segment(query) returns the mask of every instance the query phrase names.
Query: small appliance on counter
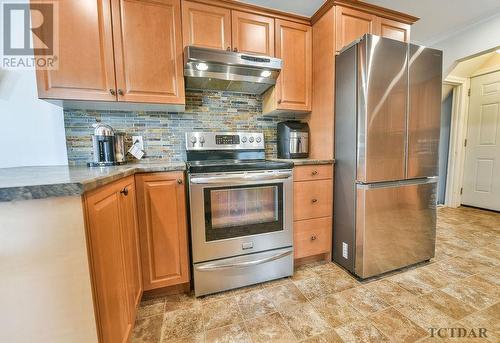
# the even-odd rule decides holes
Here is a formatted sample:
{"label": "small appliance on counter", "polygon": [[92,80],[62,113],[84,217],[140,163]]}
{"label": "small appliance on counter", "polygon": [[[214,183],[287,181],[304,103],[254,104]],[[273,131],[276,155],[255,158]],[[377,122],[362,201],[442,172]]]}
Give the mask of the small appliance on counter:
{"label": "small appliance on counter", "polygon": [[297,121],[287,121],[278,123],[277,129],[278,147],[278,158],[287,159],[307,158],[309,155],[309,128],[308,124]]}
{"label": "small appliance on counter", "polygon": [[105,166],[110,166],[122,164],[126,162],[125,157],[126,154],[124,142],[125,138],[125,133],[115,133],[114,129],[110,126],[102,123],[94,124],[94,134],[92,135],[93,151],[93,161],[88,163],[88,167]]}

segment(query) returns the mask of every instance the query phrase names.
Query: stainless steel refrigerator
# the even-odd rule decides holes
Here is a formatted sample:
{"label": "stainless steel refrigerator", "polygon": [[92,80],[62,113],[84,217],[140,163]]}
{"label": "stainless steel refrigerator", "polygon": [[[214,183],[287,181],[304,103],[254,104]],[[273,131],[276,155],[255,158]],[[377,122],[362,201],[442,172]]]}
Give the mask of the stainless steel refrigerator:
{"label": "stainless steel refrigerator", "polygon": [[434,256],[436,219],[436,191],[437,187],[442,67],[442,51],[371,35],[366,35],[343,50],[336,58],[335,124],[335,172],[333,241],[334,261],[361,278],[367,278],[430,259]]}

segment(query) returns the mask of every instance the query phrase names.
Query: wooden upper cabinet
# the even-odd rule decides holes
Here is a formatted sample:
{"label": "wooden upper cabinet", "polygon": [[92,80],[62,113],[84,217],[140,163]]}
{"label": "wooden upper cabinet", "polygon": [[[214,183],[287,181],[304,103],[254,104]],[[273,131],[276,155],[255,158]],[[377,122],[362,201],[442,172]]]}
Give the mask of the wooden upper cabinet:
{"label": "wooden upper cabinet", "polygon": [[379,18],[380,26],[379,32],[380,36],[389,38],[405,42],[410,42],[410,31],[411,25],[403,23],[394,20],[383,18]]}
{"label": "wooden upper cabinet", "polygon": [[[38,97],[48,99],[65,99],[88,100],[115,101],[117,96],[111,94],[115,89],[115,79],[111,17],[111,0],[81,0],[77,1],[58,1],[59,9],[59,47],[58,60],[59,64],[57,70],[37,70]],[[43,36],[46,32],[42,32],[42,40]]]}
{"label": "wooden upper cabinet", "polygon": [[274,38],[274,18],[237,11],[232,11],[232,44],[233,50],[244,53],[258,54],[261,55],[274,56],[275,41]]}
{"label": "wooden upper cabinet", "polygon": [[340,6],[336,6],[336,51],[340,51],[345,46],[349,44],[353,41],[359,38],[366,33],[379,34],[378,17],[374,15],[364,12]]}
{"label": "wooden upper cabinet", "polygon": [[183,62],[180,5],[179,0],[113,0],[113,22],[118,101],[154,103],[184,104],[184,93]]}
{"label": "wooden upper cabinet", "polygon": [[276,19],[276,57],[283,59],[282,69],[278,78],[276,87],[277,109],[283,110],[300,111],[311,111],[312,85],[312,28],[309,26],[287,21]]}
{"label": "wooden upper cabinet", "polygon": [[189,281],[189,266],[187,234],[187,217],[185,201],[184,177],[182,172],[168,172],[170,173],[136,174],[138,210],[140,233],[143,279],[144,289],[148,290],[185,283]]}
{"label": "wooden upper cabinet", "polygon": [[182,33],[184,46],[191,45],[202,47],[218,49],[231,49],[231,11],[228,9],[186,1],[182,1]]}

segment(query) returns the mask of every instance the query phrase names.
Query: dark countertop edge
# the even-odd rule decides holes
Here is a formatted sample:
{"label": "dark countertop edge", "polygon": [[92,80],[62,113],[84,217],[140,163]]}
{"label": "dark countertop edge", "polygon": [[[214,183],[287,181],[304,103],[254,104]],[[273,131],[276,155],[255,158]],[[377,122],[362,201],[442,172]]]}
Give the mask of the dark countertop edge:
{"label": "dark countertop edge", "polygon": [[160,165],[162,164],[148,166],[144,165],[135,166],[131,165],[129,169],[117,170],[110,174],[95,177],[91,177],[87,180],[36,185],[5,187],[0,187],[0,202],[9,202],[27,200],[36,200],[56,197],[73,196],[80,196],[88,192],[128,176],[140,173],[166,172],[171,171],[186,171],[186,164],[182,162],[173,162],[172,164]]}

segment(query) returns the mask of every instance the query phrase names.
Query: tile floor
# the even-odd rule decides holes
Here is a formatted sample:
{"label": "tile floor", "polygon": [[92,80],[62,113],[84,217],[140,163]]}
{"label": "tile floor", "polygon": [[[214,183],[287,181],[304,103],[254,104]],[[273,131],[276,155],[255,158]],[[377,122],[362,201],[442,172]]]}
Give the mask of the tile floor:
{"label": "tile floor", "polygon": [[[431,262],[371,281],[360,283],[333,263],[313,264],[300,267],[292,277],[196,299],[191,295],[176,295],[144,301],[139,310],[132,342],[247,342],[251,343],[270,342],[448,342],[500,342],[500,214],[468,208],[453,209],[441,208],[438,213],[436,257]],[[473,329],[487,328],[487,339],[457,338],[440,339],[430,337],[430,329],[440,327]]]}

